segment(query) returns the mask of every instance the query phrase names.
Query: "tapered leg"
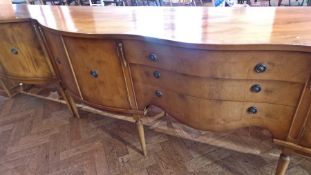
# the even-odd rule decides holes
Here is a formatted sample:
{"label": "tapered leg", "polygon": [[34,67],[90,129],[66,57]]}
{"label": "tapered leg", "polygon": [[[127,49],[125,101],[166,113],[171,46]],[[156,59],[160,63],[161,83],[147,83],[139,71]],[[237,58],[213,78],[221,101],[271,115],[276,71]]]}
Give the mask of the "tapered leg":
{"label": "tapered leg", "polygon": [[13,96],[9,89],[6,85],[4,81],[1,79],[0,80],[0,85],[8,96],[9,97],[11,98]]}
{"label": "tapered leg", "polygon": [[277,167],[275,175],[285,175],[286,172],[289,164],[290,162],[290,156],[286,155],[287,154],[282,153],[279,158]]}
{"label": "tapered leg", "polygon": [[80,118],[79,112],[77,108],[76,104],[72,97],[65,91],[65,93],[71,106],[75,117]]}
{"label": "tapered leg", "polygon": [[80,118],[80,116],[78,110],[74,101],[70,95],[61,87],[60,86],[59,90],[62,96],[66,102],[67,105],[71,113],[74,117]]}
{"label": "tapered leg", "polygon": [[139,136],[139,138],[141,146],[144,156],[147,156],[146,144],[145,141],[144,128],[141,120],[138,120],[136,123],[137,128]]}

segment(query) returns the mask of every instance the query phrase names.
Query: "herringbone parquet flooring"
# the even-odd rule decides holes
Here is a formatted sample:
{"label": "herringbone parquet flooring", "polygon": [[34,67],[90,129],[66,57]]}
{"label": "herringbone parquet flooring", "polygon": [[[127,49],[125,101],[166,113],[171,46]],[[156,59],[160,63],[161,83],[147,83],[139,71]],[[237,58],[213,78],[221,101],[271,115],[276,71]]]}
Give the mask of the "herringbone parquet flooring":
{"label": "herringbone parquet flooring", "polygon": [[[65,105],[60,104],[24,95],[18,95],[12,99],[6,99],[0,96],[0,175],[80,175],[84,174],[91,175],[184,175],[206,175],[210,174],[229,175],[250,175],[262,174],[267,175],[273,173],[278,157],[278,151],[273,150],[260,156],[240,153],[204,144],[166,135],[146,129],[147,148],[149,153],[147,157],[142,156],[136,131],[135,124],[85,112],[81,112],[82,119],[72,118]],[[290,163],[289,175],[306,175],[311,174],[311,160],[295,156]]]}

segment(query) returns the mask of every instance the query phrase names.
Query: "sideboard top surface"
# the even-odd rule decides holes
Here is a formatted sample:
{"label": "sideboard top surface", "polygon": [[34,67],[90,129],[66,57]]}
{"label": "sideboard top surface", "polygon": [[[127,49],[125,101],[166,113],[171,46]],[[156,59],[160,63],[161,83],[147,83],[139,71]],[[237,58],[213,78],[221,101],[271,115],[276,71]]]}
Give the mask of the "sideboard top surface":
{"label": "sideboard top surface", "polygon": [[303,7],[268,7],[234,8],[190,7],[120,7],[116,8],[106,7],[90,7],[84,6],[72,7],[66,6],[12,5],[0,5],[0,22],[20,20],[32,18],[36,20],[43,26],[60,31],[73,33],[92,34],[106,34],[148,37],[180,42],[199,44],[232,45],[282,45],[311,46],[311,8]]}

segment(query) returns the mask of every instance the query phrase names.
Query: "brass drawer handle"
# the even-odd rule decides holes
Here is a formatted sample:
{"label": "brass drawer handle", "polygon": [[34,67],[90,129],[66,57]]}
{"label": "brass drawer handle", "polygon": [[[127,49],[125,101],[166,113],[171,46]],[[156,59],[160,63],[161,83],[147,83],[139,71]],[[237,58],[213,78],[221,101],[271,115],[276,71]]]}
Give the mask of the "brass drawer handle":
{"label": "brass drawer handle", "polygon": [[148,59],[153,62],[157,62],[159,60],[156,54],[152,53],[151,52],[148,56]]}
{"label": "brass drawer handle", "polygon": [[18,49],[16,48],[11,48],[11,50],[10,50],[12,54],[13,54],[17,55],[18,53]]}
{"label": "brass drawer handle", "polygon": [[258,111],[256,107],[254,106],[252,106],[248,108],[247,111],[248,113],[252,114],[256,114]]}
{"label": "brass drawer handle", "polygon": [[98,76],[98,74],[96,70],[91,70],[90,73],[91,76],[95,78],[99,77]]}
{"label": "brass drawer handle", "polygon": [[159,79],[161,74],[160,73],[159,71],[155,71],[154,70],[153,75],[155,78]]}
{"label": "brass drawer handle", "polygon": [[155,94],[157,97],[162,97],[163,95],[163,93],[161,91],[157,90],[156,89]]}
{"label": "brass drawer handle", "polygon": [[250,89],[252,93],[253,92],[256,93],[260,92],[262,88],[261,87],[259,84],[256,84],[252,85]]}
{"label": "brass drawer handle", "polygon": [[261,73],[262,73],[266,71],[267,70],[267,66],[264,64],[260,63],[256,65],[254,69],[256,71],[254,72]]}

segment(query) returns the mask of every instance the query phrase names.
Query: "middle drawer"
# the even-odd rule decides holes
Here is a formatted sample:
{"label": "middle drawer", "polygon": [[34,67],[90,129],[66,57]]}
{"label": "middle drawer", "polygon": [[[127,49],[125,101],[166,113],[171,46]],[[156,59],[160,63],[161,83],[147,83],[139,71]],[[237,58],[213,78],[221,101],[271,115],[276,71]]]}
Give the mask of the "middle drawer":
{"label": "middle drawer", "polygon": [[242,80],[224,79],[206,78],[171,72],[161,69],[156,69],[151,67],[134,64],[131,64],[131,68],[134,84],[137,83],[147,84],[169,90],[179,93],[191,96],[207,99],[247,102],[258,102],[292,106],[296,106],[303,88],[303,84],[291,82],[264,80]]}

